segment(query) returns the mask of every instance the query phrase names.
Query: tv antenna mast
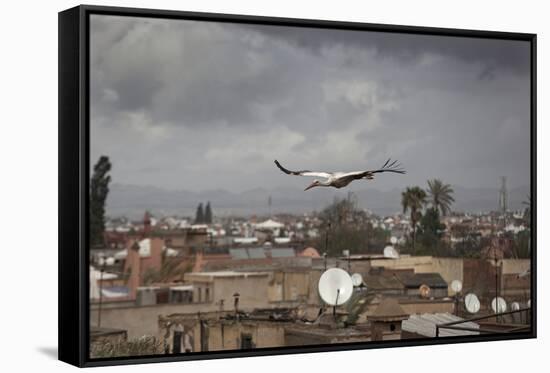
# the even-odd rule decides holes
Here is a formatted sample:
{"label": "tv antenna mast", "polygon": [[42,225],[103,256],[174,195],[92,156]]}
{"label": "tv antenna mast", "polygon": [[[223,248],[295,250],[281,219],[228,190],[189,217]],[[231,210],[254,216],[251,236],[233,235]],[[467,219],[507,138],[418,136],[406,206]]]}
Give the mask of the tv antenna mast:
{"label": "tv antenna mast", "polygon": [[501,180],[501,187],[499,193],[499,209],[504,219],[504,224],[506,219],[505,217],[508,210],[508,200],[507,181],[507,177],[502,175]]}
{"label": "tv antenna mast", "polygon": [[459,306],[460,298],[460,294],[462,290],[463,286],[461,281],[456,279],[451,282],[451,288],[454,293],[455,307],[455,315],[459,316],[458,315]]}

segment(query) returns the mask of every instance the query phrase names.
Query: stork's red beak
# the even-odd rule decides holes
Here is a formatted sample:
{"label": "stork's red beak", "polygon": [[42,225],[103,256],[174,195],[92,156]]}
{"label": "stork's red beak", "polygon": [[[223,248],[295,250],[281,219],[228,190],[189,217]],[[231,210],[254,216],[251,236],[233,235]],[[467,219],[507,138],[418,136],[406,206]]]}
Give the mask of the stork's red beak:
{"label": "stork's red beak", "polygon": [[304,191],[306,191],[314,187],[315,185],[316,187],[316,183],[314,181],[313,183],[309,185],[309,186],[304,189]]}

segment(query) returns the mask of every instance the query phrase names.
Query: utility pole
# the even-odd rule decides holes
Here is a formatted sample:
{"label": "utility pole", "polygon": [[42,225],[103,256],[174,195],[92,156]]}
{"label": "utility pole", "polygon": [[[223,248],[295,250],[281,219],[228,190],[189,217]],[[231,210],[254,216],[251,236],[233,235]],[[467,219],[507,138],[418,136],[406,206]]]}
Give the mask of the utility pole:
{"label": "utility pole", "polygon": [[[325,254],[328,254],[328,248],[329,236],[329,232],[331,227],[331,223],[329,221],[328,226],[326,231],[325,242]],[[326,255],[325,257],[325,271],[326,269]]]}
{"label": "utility pole", "polygon": [[501,180],[501,187],[499,193],[499,209],[503,219],[503,224],[505,228],[506,226],[506,214],[508,210],[508,200],[507,181],[507,177],[502,175]]}
{"label": "utility pole", "polygon": [[101,326],[101,321],[102,301],[102,287],[103,275],[105,271],[105,267],[106,263],[104,262],[101,267],[100,271],[99,288],[99,297],[98,314],[98,318],[97,327],[100,328]]}

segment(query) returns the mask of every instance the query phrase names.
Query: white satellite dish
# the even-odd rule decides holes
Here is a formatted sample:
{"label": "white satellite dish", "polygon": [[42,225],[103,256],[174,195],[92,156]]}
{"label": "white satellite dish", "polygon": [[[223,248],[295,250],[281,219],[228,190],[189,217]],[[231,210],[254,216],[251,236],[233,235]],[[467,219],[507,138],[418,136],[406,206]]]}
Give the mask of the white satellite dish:
{"label": "white satellite dish", "polygon": [[495,299],[494,297],[491,303],[491,307],[494,313],[499,313],[506,312],[507,308],[507,305],[505,300],[501,297],[496,297]]}
{"label": "white satellite dish", "polygon": [[318,286],[319,293],[323,301],[327,304],[333,306],[341,305],[347,302],[351,297],[353,290],[353,283],[351,278],[347,272],[339,268],[330,268],[321,275]]}
{"label": "white satellite dish", "polygon": [[464,301],[465,307],[468,312],[472,314],[473,314],[477,313],[480,309],[480,302],[478,298],[475,294],[471,293],[470,293],[465,296]]}
{"label": "white satellite dish", "polygon": [[393,246],[394,245],[398,242],[398,241],[397,237],[393,236],[390,238],[390,241]]}
{"label": "white satellite dish", "polygon": [[363,283],[363,279],[361,274],[357,273],[354,273],[351,277],[352,282],[354,287],[358,287],[359,286]]}
{"label": "white satellite dish", "polygon": [[520,304],[518,302],[515,302],[511,303],[511,310],[514,311],[518,311],[520,308]]}
{"label": "white satellite dish", "polygon": [[115,258],[113,257],[107,257],[109,258],[105,259],[105,263],[107,266],[111,266],[115,264]]}
{"label": "white satellite dish", "polygon": [[384,249],[383,254],[385,258],[399,259],[399,254],[396,249],[392,246],[386,246]]}
{"label": "white satellite dish", "polygon": [[462,282],[459,280],[453,280],[451,283],[451,289],[456,293],[460,293],[462,289]]}
{"label": "white satellite dish", "polygon": [[531,300],[529,299],[527,303],[527,307],[530,308],[531,308]]}

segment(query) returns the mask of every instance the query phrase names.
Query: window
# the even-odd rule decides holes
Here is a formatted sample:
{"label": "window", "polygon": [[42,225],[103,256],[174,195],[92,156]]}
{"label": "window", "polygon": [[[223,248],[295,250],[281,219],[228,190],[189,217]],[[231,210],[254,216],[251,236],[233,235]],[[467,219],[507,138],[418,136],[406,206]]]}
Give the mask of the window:
{"label": "window", "polygon": [[241,349],[250,349],[254,348],[253,340],[252,339],[252,335],[247,333],[242,333],[241,336]]}

